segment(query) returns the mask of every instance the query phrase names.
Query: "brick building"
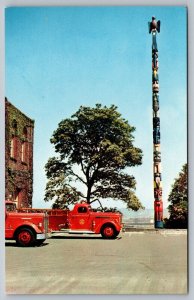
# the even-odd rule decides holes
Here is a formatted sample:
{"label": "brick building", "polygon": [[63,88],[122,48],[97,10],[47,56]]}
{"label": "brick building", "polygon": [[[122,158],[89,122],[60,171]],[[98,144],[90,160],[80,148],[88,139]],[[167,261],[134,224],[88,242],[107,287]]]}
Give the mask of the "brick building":
{"label": "brick building", "polygon": [[5,98],[5,199],[9,199],[16,202],[18,207],[28,207],[32,205],[33,181],[33,141],[34,125],[34,121],[28,117],[19,110],[13,105]]}

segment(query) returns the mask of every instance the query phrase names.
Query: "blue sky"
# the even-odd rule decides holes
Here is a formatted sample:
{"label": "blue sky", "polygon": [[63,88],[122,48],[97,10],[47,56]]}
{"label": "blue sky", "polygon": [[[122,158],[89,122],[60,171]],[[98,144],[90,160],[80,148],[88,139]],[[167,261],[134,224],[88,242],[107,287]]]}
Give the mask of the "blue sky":
{"label": "blue sky", "polygon": [[34,187],[33,206],[40,207],[50,207],[50,203],[43,202],[46,180],[44,167],[49,157],[54,156],[54,150],[50,142],[50,137],[60,121],[65,118],[69,117],[82,105],[93,106],[97,103],[108,105],[115,104],[122,115],[132,125],[136,127],[135,135],[135,145],[143,149],[143,165],[129,169],[130,174],[134,174],[137,182],[136,193],[145,207],[152,208],[154,199],[153,194],[153,168],[152,111],[151,35],[148,34],[148,23],[153,15],[161,21],[161,31],[157,38],[159,53],[160,109],[163,194],[164,207],[168,205],[167,198],[174,180],[187,159],[187,34],[186,30],[187,18],[187,12],[185,7],[120,7],[41,7],[6,8],[6,95],[10,101],[27,115],[35,120],[34,153]]}

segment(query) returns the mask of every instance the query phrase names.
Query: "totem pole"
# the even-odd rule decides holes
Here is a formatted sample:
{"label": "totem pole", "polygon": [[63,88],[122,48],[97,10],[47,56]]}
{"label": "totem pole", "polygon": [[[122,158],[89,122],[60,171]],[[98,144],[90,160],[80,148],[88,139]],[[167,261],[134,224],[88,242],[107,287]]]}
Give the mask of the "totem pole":
{"label": "totem pole", "polygon": [[154,208],[155,228],[163,228],[163,212],[162,191],[161,163],[160,140],[160,128],[159,105],[159,92],[158,61],[158,51],[156,38],[157,32],[160,33],[160,21],[158,21],[152,16],[152,21],[148,22],[149,28],[149,33],[152,33],[152,90],[153,124],[153,162],[154,184]]}

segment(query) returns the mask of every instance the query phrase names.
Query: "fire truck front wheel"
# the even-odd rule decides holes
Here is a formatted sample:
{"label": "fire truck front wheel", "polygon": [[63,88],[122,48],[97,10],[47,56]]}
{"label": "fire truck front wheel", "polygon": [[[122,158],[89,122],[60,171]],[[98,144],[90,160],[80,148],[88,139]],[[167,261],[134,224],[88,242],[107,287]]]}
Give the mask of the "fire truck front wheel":
{"label": "fire truck front wheel", "polygon": [[118,234],[117,230],[115,228],[112,224],[107,224],[103,225],[103,226],[101,230],[101,234],[103,238],[108,239],[112,239],[116,238],[116,237]]}
{"label": "fire truck front wheel", "polygon": [[20,246],[24,247],[33,246],[35,242],[35,235],[33,231],[29,228],[22,228],[18,230],[16,234],[16,243]]}

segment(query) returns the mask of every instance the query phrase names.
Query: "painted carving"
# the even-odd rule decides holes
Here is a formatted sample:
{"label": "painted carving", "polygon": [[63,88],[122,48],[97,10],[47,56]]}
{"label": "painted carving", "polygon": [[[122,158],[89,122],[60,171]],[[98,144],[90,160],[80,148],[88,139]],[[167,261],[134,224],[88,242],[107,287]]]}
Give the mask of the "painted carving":
{"label": "painted carving", "polygon": [[162,189],[161,188],[157,189],[159,188],[154,188],[154,197],[156,201],[160,201],[162,198]]}
{"label": "painted carving", "polygon": [[155,173],[154,176],[154,188],[158,188],[158,189],[162,187],[162,182],[160,181],[162,181],[161,177],[161,173]]}
{"label": "painted carving", "polygon": [[161,162],[161,152],[156,150],[154,152],[154,162]]}
{"label": "painted carving", "polygon": [[154,117],[153,120],[153,126],[155,127],[159,127],[160,125],[160,118],[158,117]]}
{"label": "painted carving", "polygon": [[157,112],[159,109],[159,97],[157,93],[153,93],[153,108],[154,112]]}
{"label": "painted carving", "polygon": [[156,38],[156,34],[154,33],[153,32],[152,39],[152,51],[156,52],[157,51],[158,51]]}
{"label": "painted carving", "polygon": [[159,162],[154,162],[154,173],[161,173],[161,163]]}
{"label": "painted carving", "polygon": [[156,69],[154,68],[152,75],[152,79],[154,83],[155,81],[158,82],[159,78],[158,74]]}
{"label": "painted carving", "polygon": [[154,144],[160,144],[160,127],[159,126],[154,128],[153,129],[153,138]]}
{"label": "painted carving", "polygon": [[159,92],[159,86],[158,81],[154,82],[153,83],[152,88],[153,86],[153,92]]}
{"label": "painted carving", "polygon": [[156,16],[152,16],[152,20],[153,21],[149,22],[148,21],[149,33],[153,32],[152,33],[160,32],[160,20],[157,21],[155,17]]}
{"label": "painted carving", "polygon": [[155,17],[152,17],[152,21],[148,23],[149,27],[149,33],[152,33],[152,97],[153,119],[153,154],[154,188],[154,196],[155,202],[154,200],[155,220],[155,227],[159,228],[163,228],[163,212],[162,191],[162,187],[161,164],[160,140],[160,129],[159,106],[159,79],[158,70],[159,66],[158,59],[158,50],[156,37],[158,32],[160,32],[160,21],[157,21]]}
{"label": "painted carving", "polygon": [[152,54],[152,69],[156,69],[157,70],[159,66],[158,57],[158,52],[154,51]]}

